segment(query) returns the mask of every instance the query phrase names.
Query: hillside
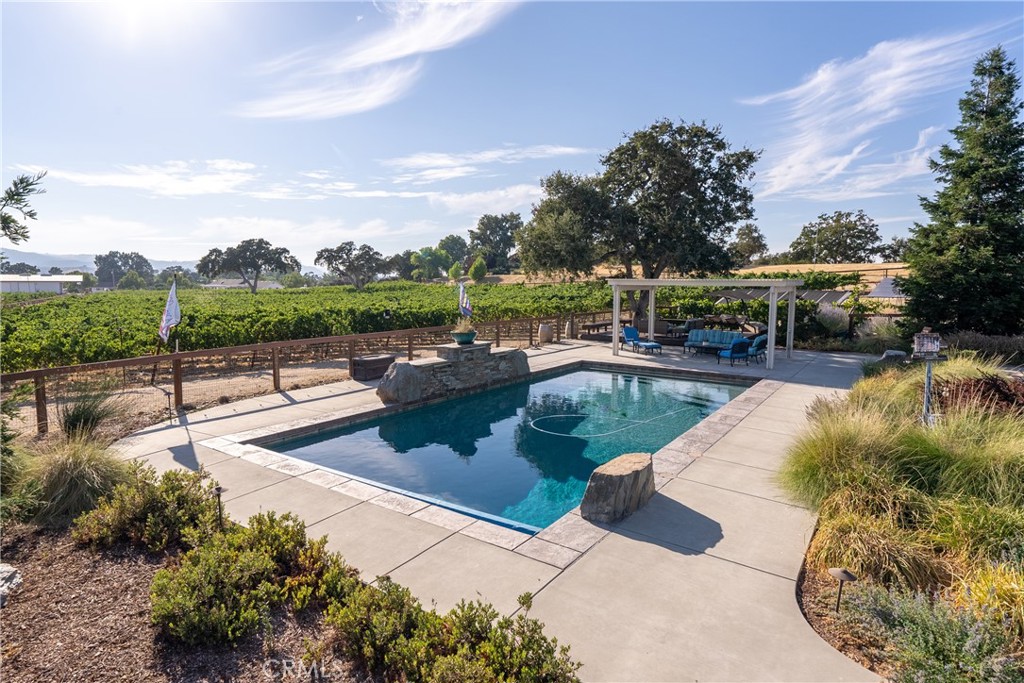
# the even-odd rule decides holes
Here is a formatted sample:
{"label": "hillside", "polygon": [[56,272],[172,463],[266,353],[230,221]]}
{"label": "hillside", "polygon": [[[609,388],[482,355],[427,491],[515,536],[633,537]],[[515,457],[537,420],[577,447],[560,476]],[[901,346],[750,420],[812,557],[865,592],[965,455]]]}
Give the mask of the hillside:
{"label": "hillside", "polygon": [[758,274],[780,272],[796,272],[819,271],[841,273],[850,273],[859,272],[863,277],[864,283],[870,286],[876,285],[883,277],[894,276],[905,276],[909,272],[906,263],[860,263],[838,264],[790,264],[754,267],[740,270],[736,274]]}

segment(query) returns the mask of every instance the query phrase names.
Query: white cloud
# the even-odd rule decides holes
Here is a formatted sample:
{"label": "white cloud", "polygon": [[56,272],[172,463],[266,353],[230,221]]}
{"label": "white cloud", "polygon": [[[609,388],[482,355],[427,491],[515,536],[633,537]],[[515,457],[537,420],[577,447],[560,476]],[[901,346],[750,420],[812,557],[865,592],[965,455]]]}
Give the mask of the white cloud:
{"label": "white cloud", "polygon": [[464,193],[434,193],[429,199],[430,205],[440,205],[454,213],[480,214],[485,213],[501,213],[511,211],[528,209],[531,203],[541,197],[542,192],[539,185],[519,184],[508,187],[485,191]]}
{"label": "white cloud", "polygon": [[[221,159],[208,161],[169,161],[159,165],[120,165],[115,171],[101,172],[84,172],[56,169],[49,169],[48,178],[64,180],[87,187],[110,187],[140,190],[154,196],[175,197],[221,194],[242,193],[244,188],[259,178],[259,174],[252,172],[254,165],[242,162]],[[18,167],[27,170],[31,167]]]}
{"label": "white cloud", "polygon": [[432,197],[438,193],[431,192],[398,191],[378,190],[353,190],[341,193],[341,195],[350,198],[427,198]]}
{"label": "white cloud", "polygon": [[[206,195],[235,195],[264,200],[321,200],[334,196],[358,196],[356,183],[335,177],[331,172],[324,170],[299,172],[300,180],[265,179],[252,163],[234,160],[219,159],[200,162],[192,161],[169,161],[158,164],[121,165],[112,171],[91,171],[87,172],[56,169],[48,169],[48,178],[57,179],[88,187],[103,187],[136,190],[152,196],[176,198]],[[32,173],[40,171],[42,167],[22,165],[15,168]],[[410,196],[424,196],[421,192]]]}
{"label": "white cloud", "polygon": [[351,49],[325,60],[323,65],[331,73],[348,71],[451,48],[487,30],[515,6],[510,2],[400,2],[377,5],[393,17],[393,23],[388,29],[355,44]]}
{"label": "white cloud", "polygon": [[846,61],[836,60],[824,64],[795,87],[742,101],[746,104],[766,108],[775,114],[775,126],[782,134],[767,146],[763,161],[769,168],[758,175],[759,197],[841,200],[879,196],[905,190],[894,185],[930,174],[926,162],[933,150],[926,143],[940,127],[930,127],[921,131],[913,149],[891,153],[881,150],[877,137],[890,130],[892,125],[920,112],[934,96],[963,89],[971,64],[990,42],[992,29],[979,29],[950,35],[879,42],[861,56]]}
{"label": "white cloud", "polygon": [[265,63],[260,70],[263,76],[277,76],[276,93],[241,105],[236,112],[240,116],[260,118],[313,119],[333,118],[371,110],[385,105],[403,96],[417,80],[422,68],[423,55],[453,47],[485,31],[514,7],[512,2],[403,2],[378,5],[389,16],[390,22],[386,28],[350,45],[307,48]]}
{"label": "white cloud", "polygon": [[596,150],[578,147],[551,145],[537,145],[521,147],[509,145],[499,148],[472,152],[458,153],[423,152],[401,157],[382,160],[380,164],[403,171],[393,178],[393,182],[410,182],[414,184],[424,184],[474,175],[482,173],[481,166],[492,164],[513,164],[533,160],[590,153],[596,153]]}
{"label": "white cloud", "polygon": [[309,78],[307,74],[297,75],[275,95],[244,104],[238,108],[237,114],[244,117],[260,118],[313,119],[333,118],[372,110],[391,102],[405,93],[417,79],[421,65],[418,61],[408,64],[379,66],[361,73],[346,75],[342,78]]}

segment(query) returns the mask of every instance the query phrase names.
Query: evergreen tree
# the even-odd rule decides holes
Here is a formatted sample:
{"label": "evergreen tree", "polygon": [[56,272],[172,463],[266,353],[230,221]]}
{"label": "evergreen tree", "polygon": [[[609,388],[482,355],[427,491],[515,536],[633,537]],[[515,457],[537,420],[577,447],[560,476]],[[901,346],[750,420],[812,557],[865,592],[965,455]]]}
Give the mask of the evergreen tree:
{"label": "evergreen tree", "polygon": [[1016,334],[1024,332],[1024,124],[1020,117],[1024,104],[1017,96],[1021,81],[1015,66],[1001,47],[990,51],[976,63],[970,89],[960,101],[961,121],[951,132],[958,146],[944,145],[930,165],[941,187],[933,199],[921,198],[921,204],[931,221],[914,226],[907,252],[910,275],[896,282],[909,299],[904,311],[909,332],[928,325],[937,330],[968,330],[991,334]]}

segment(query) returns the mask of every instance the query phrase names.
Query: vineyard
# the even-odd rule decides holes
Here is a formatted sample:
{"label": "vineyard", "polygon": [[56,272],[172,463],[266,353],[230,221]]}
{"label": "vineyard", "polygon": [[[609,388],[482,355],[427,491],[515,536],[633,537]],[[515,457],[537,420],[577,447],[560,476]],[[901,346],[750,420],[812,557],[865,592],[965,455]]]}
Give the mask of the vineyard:
{"label": "vineyard", "polygon": [[[455,324],[458,317],[456,289],[449,285],[398,282],[371,284],[360,292],[351,287],[325,287],[261,291],[256,294],[241,290],[217,291],[190,289],[178,291],[183,320],[176,330],[181,351],[276,341]],[[134,357],[153,353],[158,340],[157,332],[167,294],[161,291],[121,291],[77,296],[65,296],[28,306],[4,305],[0,319],[0,371],[6,372]],[[467,288],[474,310],[473,320],[482,321],[607,309],[611,306],[611,291],[602,283],[527,286],[516,285],[471,285]]]}

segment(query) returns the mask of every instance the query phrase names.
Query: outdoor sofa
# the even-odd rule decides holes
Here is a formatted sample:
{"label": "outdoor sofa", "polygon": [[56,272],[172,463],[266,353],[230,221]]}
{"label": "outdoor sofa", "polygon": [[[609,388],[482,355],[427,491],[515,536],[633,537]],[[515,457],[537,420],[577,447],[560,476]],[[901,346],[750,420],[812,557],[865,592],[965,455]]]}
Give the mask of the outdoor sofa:
{"label": "outdoor sofa", "polygon": [[730,348],[734,340],[739,339],[744,339],[744,333],[736,331],[709,329],[697,329],[689,332],[687,339],[684,343],[684,348],[691,349],[695,351],[707,348],[718,350],[722,350]]}

